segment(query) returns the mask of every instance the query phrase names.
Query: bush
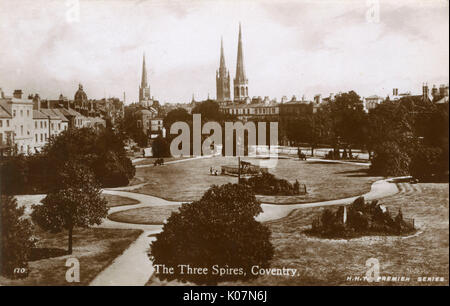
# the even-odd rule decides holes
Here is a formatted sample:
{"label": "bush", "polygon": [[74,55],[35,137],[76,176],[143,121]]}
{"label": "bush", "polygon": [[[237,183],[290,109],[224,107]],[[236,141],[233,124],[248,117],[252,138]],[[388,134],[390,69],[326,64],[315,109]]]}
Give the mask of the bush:
{"label": "bush", "polygon": [[[163,265],[174,268],[174,274],[156,273],[157,277],[163,280],[172,280],[189,281],[198,284],[214,285],[221,281],[238,280],[243,280],[257,277],[250,273],[250,268],[255,265],[266,268],[273,256],[274,250],[270,240],[270,229],[254,219],[262,210],[250,187],[239,184],[227,184],[220,186],[212,186],[199,201],[183,205],[178,212],[174,212],[168,219],[161,233],[156,235],[156,239],[151,248],[151,256],[155,265]],[[193,268],[208,268],[208,274],[182,274],[178,265],[188,265]],[[237,274],[229,273],[221,276],[213,274],[213,266],[231,269],[237,268]]]}
{"label": "bush", "polygon": [[285,196],[290,195],[296,195],[300,194],[300,185],[298,181],[292,184],[286,180],[277,178],[272,174],[264,172],[262,174],[252,177],[248,179],[241,179],[241,183],[248,186],[252,188],[252,189],[255,194],[268,195],[281,195]]}
{"label": "bush", "polygon": [[[10,196],[1,196],[1,264],[1,274],[10,278],[20,278],[25,277],[29,274],[28,265],[28,261],[30,257],[31,251],[35,243],[32,237],[32,225],[30,221],[23,217],[24,211],[24,207],[18,207],[17,204],[16,199]],[[14,273],[14,268],[24,269],[26,273]]]}
{"label": "bush", "polygon": [[314,222],[312,229],[306,232],[323,237],[328,237],[349,238],[362,235],[385,234],[402,234],[414,232],[414,226],[404,221],[403,216],[400,210],[398,215],[393,219],[388,210],[381,207],[376,200],[370,203],[366,203],[363,197],[358,197],[351,205],[347,206],[347,220],[345,225],[343,221],[344,207],[342,206],[335,212],[329,209],[325,209],[320,217],[320,221],[318,225]]}
{"label": "bush", "polygon": [[420,147],[415,153],[412,159],[410,166],[410,172],[413,177],[422,180],[429,180],[436,176],[442,176],[443,172],[449,168],[445,169],[444,158],[442,158],[443,153],[441,149],[437,147]]}
{"label": "bush", "polygon": [[378,146],[374,150],[374,157],[373,157],[370,169],[372,173],[376,175],[391,176],[401,176],[409,174],[409,166],[411,159],[407,152],[400,147],[396,142],[390,141],[388,142],[384,142]]}

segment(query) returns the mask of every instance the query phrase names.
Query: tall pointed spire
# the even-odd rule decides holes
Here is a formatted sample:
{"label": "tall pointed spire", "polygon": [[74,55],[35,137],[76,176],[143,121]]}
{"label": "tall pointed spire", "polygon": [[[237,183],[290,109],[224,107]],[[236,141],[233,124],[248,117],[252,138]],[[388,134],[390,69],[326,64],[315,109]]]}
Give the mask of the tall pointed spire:
{"label": "tall pointed spire", "polygon": [[147,85],[147,75],[145,59],[145,52],[143,55],[143,61],[142,72],[141,83],[141,87],[143,88],[147,87],[148,83]]}
{"label": "tall pointed spire", "polygon": [[239,103],[241,102],[248,101],[248,81],[245,74],[243,51],[242,36],[241,23],[239,23],[239,29],[238,48],[237,55],[236,74],[234,80],[234,100]]}
{"label": "tall pointed spire", "polygon": [[148,84],[146,66],[145,57],[145,53],[143,54],[142,73],[141,80],[141,84],[139,87],[139,102],[144,105],[146,106],[147,105],[146,101],[147,101],[151,100],[150,95],[150,87]]}
{"label": "tall pointed spire", "polygon": [[216,73],[216,99],[220,102],[230,101],[230,81],[229,72],[226,67],[225,60],[223,42],[223,38],[221,37],[220,60],[220,64],[219,68]]}
{"label": "tall pointed spire", "polygon": [[220,59],[220,63],[219,70],[222,75],[222,72],[226,72],[225,58],[224,55],[223,41],[223,37],[221,37],[221,44]]}
{"label": "tall pointed spire", "polygon": [[242,38],[241,23],[239,23],[239,32],[238,45],[237,58],[236,75],[235,79],[241,82],[245,80],[247,78],[245,77],[244,60],[243,55]]}

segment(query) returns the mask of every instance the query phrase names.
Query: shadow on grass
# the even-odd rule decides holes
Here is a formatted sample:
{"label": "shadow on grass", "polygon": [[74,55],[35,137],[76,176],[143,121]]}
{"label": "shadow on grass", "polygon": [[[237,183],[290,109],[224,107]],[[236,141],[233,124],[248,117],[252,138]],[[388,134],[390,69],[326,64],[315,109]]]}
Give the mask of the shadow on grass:
{"label": "shadow on grass", "polygon": [[369,172],[369,170],[361,169],[357,169],[355,170],[351,170],[345,171],[335,172],[335,174],[348,174],[347,177],[367,177],[372,176]]}
{"label": "shadow on grass", "polygon": [[64,256],[68,254],[66,249],[56,248],[32,248],[31,251],[30,257],[30,261],[34,261],[51,258],[56,257]]}

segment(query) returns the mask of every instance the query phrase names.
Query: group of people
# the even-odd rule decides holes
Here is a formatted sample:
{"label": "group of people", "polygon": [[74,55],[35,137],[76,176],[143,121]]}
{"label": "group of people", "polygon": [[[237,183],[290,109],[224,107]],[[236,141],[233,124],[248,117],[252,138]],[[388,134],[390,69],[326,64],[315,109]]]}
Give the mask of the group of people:
{"label": "group of people", "polygon": [[210,175],[212,175],[217,176],[218,174],[218,170],[213,168],[214,167],[210,167]]}

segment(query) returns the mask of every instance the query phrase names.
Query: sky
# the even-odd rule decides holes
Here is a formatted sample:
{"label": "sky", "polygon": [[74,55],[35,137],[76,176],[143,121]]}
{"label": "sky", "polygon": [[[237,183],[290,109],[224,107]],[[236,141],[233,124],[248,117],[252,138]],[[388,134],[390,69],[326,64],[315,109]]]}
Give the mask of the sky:
{"label": "sky", "polygon": [[362,96],[390,94],[395,86],[401,92],[409,91],[419,94],[423,82],[437,85],[449,82],[449,0],[408,0],[392,1],[362,0],[283,0],[279,1],[257,0],[17,0],[0,0],[0,86],[7,95],[11,95],[14,89],[22,89],[26,94],[39,93],[42,98],[56,99],[61,93],[72,99],[81,82],[89,98],[118,97],[122,99],[125,91],[127,104],[137,101],[142,67],[142,57],[145,51],[151,95],[161,102],[179,103],[190,102],[193,94],[196,100],[216,97],[215,74],[219,65],[220,41],[223,36],[226,64],[232,79],[235,75],[239,21],[242,25],[244,60],[250,96],[268,96],[280,100],[282,96],[312,99],[315,94],[325,95],[353,90]]}

